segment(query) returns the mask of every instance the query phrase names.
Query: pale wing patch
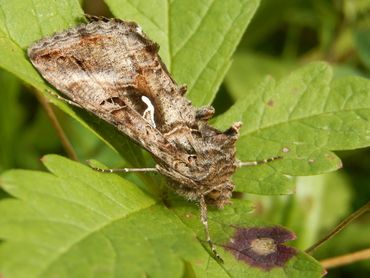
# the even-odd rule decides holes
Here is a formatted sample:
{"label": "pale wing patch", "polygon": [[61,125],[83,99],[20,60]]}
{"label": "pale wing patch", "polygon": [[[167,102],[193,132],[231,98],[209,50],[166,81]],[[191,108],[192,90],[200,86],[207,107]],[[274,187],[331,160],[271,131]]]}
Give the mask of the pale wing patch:
{"label": "pale wing patch", "polygon": [[[150,122],[151,125],[155,128],[156,128],[155,120],[154,119],[154,115],[155,109],[152,103],[148,97],[144,96],[141,97],[142,100],[147,106],[146,110],[143,112],[143,116],[146,120]],[[148,119],[149,117],[149,121]]]}

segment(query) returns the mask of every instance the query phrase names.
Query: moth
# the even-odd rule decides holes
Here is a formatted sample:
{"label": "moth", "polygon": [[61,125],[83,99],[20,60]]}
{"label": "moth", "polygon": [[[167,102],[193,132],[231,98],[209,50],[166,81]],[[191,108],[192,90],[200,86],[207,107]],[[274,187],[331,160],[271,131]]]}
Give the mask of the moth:
{"label": "moth", "polygon": [[204,226],[206,239],[214,255],[221,260],[211,240],[207,218],[207,206],[212,205],[221,208],[230,203],[234,186],[231,177],[238,167],[258,165],[272,161],[278,156],[259,161],[243,162],[237,160],[235,156],[235,144],[239,136],[240,122],[235,123],[225,131],[220,131],[210,126],[207,122],[214,114],[214,109],[210,107],[195,108],[184,96],[187,90],[186,86],[177,84],[168,71],[158,54],[159,46],[148,38],[136,23],[113,19],[90,17],[89,22],[42,39],[28,48],[28,55],[32,63],[45,79],[65,96],[68,103],[89,111],[113,125],[141,146],[151,153],[156,163],[155,168],[97,169],[104,172],[157,171],[168,178],[168,186],[181,196],[199,203],[201,221]]}

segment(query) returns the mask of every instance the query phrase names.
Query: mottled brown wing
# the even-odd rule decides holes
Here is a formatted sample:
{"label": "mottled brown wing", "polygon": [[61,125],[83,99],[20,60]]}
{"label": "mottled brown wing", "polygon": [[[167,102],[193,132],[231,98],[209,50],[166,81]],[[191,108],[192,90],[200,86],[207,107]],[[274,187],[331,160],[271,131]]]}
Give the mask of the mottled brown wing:
{"label": "mottled brown wing", "polygon": [[189,101],[182,96],[186,90],[176,84],[169,75],[158,54],[158,46],[146,37],[139,26],[134,23],[117,20],[96,21],[81,25],[40,41],[30,47],[28,53],[33,64],[47,81],[73,101],[114,125],[148,150],[155,156],[167,164],[174,158],[176,151],[175,147],[168,142],[163,135],[172,130],[174,126],[179,125],[192,126],[195,121],[195,112]]}

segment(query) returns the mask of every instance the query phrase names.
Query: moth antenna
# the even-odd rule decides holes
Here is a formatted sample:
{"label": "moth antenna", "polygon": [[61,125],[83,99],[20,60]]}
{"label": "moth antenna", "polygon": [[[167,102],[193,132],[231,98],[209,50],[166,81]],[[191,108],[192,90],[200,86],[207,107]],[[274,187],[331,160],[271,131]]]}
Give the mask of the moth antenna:
{"label": "moth antenna", "polygon": [[223,260],[217,251],[211,239],[209,231],[208,222],[208,217],[207,206],[204,197],[204,195],[200,195],[199,199],[200,211],[200,216],[202,224],[203,224],[206,238],[206,240],[208,243],[212,251],[212,252],[216,259],[222,263],[224,262]]}
{"label": "moth antenna", "polygon": [[53,91],[49,90],[46,91],[51,94],[53,96],[60,100],[65,102],[73,106],[80,108],[83,108],[79,104],[71,100],[65,98],[59,95]]}
{"label": "moth antenna", "polygon": [[274,156],[276,157],[271,157],[266,159],[254,161],[247,161],[241,162],[243,161],[237,161],[237,167],[241,167],[254,166],[265,164],[272,162],[272,161],[281,159],[284,157],[278,156]]}

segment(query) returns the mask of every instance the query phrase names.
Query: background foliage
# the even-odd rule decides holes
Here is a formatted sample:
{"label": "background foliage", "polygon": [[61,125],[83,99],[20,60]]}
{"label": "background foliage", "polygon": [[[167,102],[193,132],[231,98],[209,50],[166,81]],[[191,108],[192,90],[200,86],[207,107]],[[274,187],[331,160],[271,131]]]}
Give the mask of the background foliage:
{"label": "background foliage", "polygon": [[[278,154],[286,158],[273,164],[239,171],[235,176],[238,191],[259,194],[283,194],[295,191],[295,195],[273,196],[244,195],[249,201],[237,201],[223,212],[211,212],[211,230],[217,242],[224,242],[230,237],[229,224],[257,225],[280,224],[293,230],[299,238],[291,244],[301,250],[307,248],[345,216],[369,200],[369,149],[357,149],[369,145],[370,85],[366,78],[370,71],[369,1],[321,1],[280,0],[208,1],[130,1],[107,0],[105,5],[98,1],[87,1],[82,5],[87,13],[111,16],[137,21],[151,38],[161,45],[160,53],[177,82],[189,84],[188,97],[198,106],[213,103],[219,116],[212,123],[219,128],[226,128],[234,121],[242,120],[244,124],[238,146],[238,158],[245,160],[261,159]],[[166,207],[162,202],[164,181],[157,176],[126,175],[122,178],[95,173],[85,167],[56,156],[47,156],[41,164],[40,157],[49,153],[65,154],[59,139],[34,95],[33,87],[44,93],[60,110],[55,109],[59,120],[71,141],[80,161],[93,158],[111,166],[145,166],[153,163],[147,154],[125,139],[112,128],[87,113],[73,109],[51,97],[45,90],[50,89],[28,62],[24,49],[33,41],[83,21],[83,11],[77,1],[0,1],[0,64],[3,69],[0,73],[1,94],[0,111],[0,172],[14,168],[42,170],[44,166],[53,174],[11,170],[1,176],[4,200],[1,204],[0,236],[6,241],[0,250],[1,272],[16,277],[48,275],[55,273],[70,277],[68,270],[79,266],[79,272],[72,272],[76,277],[102,274],[119,277],[126,273],[114,264],[122,265],[133,275],[148,273],[155,276],[251,275],[255,277],[267,274],[238,262],[220,248],[227,264],[221,266],[208,257],[206,244],[200,240],[203,236],[196,206],[169,194]],[[314,257],[319,259],[363,249],[369,245],[369,215],[364,217],[322,247]],[[285,267],[268,274],[278,277],[284,276],[315,277],[323,271],[312,259],[301,253]],[[329,277],[349,276],[364,277],[370,272],[370,264],[365,261],[329,271]],[[134,233],[144,231],[129,241],[122,235]],[[312,63],[319,60],[330,63]],[[10,199],[7,193],[19,199]],[[306,175],[316,176],[291,178]]]}

